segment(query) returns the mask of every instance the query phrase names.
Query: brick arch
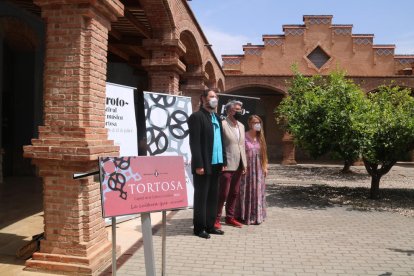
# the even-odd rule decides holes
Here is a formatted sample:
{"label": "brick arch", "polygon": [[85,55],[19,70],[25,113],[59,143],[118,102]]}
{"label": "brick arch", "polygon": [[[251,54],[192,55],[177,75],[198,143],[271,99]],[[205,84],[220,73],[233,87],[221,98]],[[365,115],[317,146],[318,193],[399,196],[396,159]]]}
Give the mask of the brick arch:
{"label": "brick arch", "polygon": [[391,84],[409,88],[414,91],[414,78],[402,77],[376,77],[372,78],[366,77],[350,77],[353,81],[361,87],[365,92],[369,92],[375,90],[378,86]]}
{"label": "brick arch", "polygon": [[40,40],[38,34],[27,24],[21,20],[15,17],[5,16],[7,17],[0,17],[0,34],[5,38],[5,42],[13,49],[21,51],[32,51],[40,46]]}
{"label": "brick arch", "polygon": [[[169,3],[175,25],[174,31],[180,39],[180,41],[188,47],[188,43],[186,43],[181,39],[183,34],[190,34],[194,38],[194,42],[191,47],[198,47],[198,52],[201,57],[201,65],[197,74],[200,73],[199,77],[204,86],[217,87],[218,85],[217,80],[222,79],[224,89],[226,81],[223,70],[216,56],[215,56],[211,46],[201,27],[197,21],[187,1],[175,0],[170,0]],[[187,70],[187,73],[193,71]],[[206,65],[208,69],[206,70]],[[214,78],[210,77],[214,76]]]}
{"label": "brick arch", "polygon": [[[259,88],[274,92],[276,94],[280,94],[284,96],[288,95],[287,94],[287,92],[280,88],[269,85],[263,84],[252,83],[250,84],[244,84],[237,86],[229,88],[226,91],[226,93],[232,94],[238,91],[250,89]],[[256,96],[252,94],[248,96]]]}
{"label": "brick arch", "polygon": [[199,71],[202,64],[202,58],[197,41],[193,34],[193,33],[188,30],[186,30],[180,33],[180,41],[185,45],[186,49],[186,51],[184,55],[180,58],[186,66],[187,70],[187,72],[194,72]]}
{"label": "brick arch", "polygon": [[207,61],[204,66],[204,70],[206,74],[207,78],[207,80],[205,80],[205,83],[207,87],[212,88],[216,87],[216,77],[214,68],[211,62],[209,61]]}
{"label": "brick arch", "polygon": [[256,97],[261,99],[256,106],[256,112],[264,121],[265,134],[268,147],[268,157],[271,162],[282,162],[288,164],[292,163],[291,159],[293,159],[294,153],[293,141],[286,139],[285,132],[281,126],[276,123],[274,112],[275,108],[279,105],[282,99],[286,97],[287,93],[286,91],[272,85],[261,83],[257,84],[251,83],[253,84],[241,84],[230,88],[227,86],[226,94],[231,94],[243,96]]}
{"label": "brick arch", "polygon": [[224,83],[222,79],[219,79],[217,82],[217,87],[220,92],[224,91]]}
{"label": "brick arch", "polygon": [[[389,84],[393,87],[397,86],[401,88],[402,89],[407,89],[412,92],[409,94],[414,97],[414,88],[412,87],[407,86],[403,85],[399,85],[394,83]],[[375,88],[368,91],[365,91],[366,94],[374,93],[378,92],[378,88],[379,86]]]}
{"label": "brick arch", "polygon": [[264,76],[252,75],[248,76],[226,75],[226,90],[229,91],[233,90],[237,88],[248,87],[254,87],[252,86],[266,88],[272,90],[277,91],[285,95],[287,94],[288,87],[287,83],[292,79],[288,76]]}

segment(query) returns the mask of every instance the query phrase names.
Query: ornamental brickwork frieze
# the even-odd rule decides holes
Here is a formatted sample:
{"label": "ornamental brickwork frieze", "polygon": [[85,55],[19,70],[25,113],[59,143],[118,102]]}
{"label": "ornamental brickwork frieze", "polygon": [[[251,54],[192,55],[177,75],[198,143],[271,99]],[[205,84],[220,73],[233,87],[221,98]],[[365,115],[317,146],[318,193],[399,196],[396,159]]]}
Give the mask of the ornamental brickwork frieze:
{"label": "ornamental brickwork frieze", "polygon": [[273,38],[271,39],[265,39],[264,41],[264,45],[267,46],[280,46],[284,44],[284,39],[280,38],[279,39]]}
{"label": "ornamental brickwork frieze", "polygon": [[394,49],[384,48],[377,48],[379,49],[375,49],[377,50],[375,51],[378,56],[385,56],[394,55]]}
{"label": "ornamental brickwork frieze", "polygon": [[305,29],[303,28],[287,28],[285,31],[285,35],[288,36],[290,35],[295,36],[299,36],[304,35],[305,31]]}
{"label": "ornamental brickwork frieze", "polygon": [[364,37],[354,37],[354,40],[353,40],[355,44],[360,45],[371,45],[373,44],[373,40],[372,38]]}
{"label": "ornamental brickwork frieze", "polygon": [[262,54],[262,49],[258,48],[249,48],[245,49],[245,55],[254,55],[258,56]]}
{"label": "ornamental brickwork frieze", "polygon": [[331,23],[331,19],[329,18],[310,18],[308,22],[311,25],[317,25],[324,24],[326,25]]}
{"label": "ornamental brickwork frieze", "polygon": [[337,35],[343,35],[343,36],[347,35],[351,35],[352,33],[352,28],[334,28],[333,31],[334,34]]}
{"label": "ornamental brickwork frieze", "polygon": [[241,62],[241,58],[223,58],[223,65],[239,65]]}

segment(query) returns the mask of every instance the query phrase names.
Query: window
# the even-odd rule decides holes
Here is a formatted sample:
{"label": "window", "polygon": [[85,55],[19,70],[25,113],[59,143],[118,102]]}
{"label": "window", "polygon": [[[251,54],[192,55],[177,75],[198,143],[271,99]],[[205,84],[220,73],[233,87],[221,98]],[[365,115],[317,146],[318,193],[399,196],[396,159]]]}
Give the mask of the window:
{"label": "window", "polygon": [[321,47],[317,46],[307,57],[319,70],[330,58],[330,56],[323,51]]}

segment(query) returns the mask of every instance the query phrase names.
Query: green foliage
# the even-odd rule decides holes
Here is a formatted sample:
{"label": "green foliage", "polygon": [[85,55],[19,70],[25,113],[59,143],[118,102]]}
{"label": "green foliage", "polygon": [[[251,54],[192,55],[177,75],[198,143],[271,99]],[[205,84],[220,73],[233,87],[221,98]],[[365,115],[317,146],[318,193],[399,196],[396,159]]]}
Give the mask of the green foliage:
{"label": "green foliage", "polygon": [[276,111],[278,121],[282,121],[287,131],[294,135],[296,144],[306,150],[314,159],[328,153],[333,154],[347,161],[352,161],[358,159],[360,152],[361,133],[358,129],[364,126],[358,123],[363,116],[363,112],[366,108],[366,104],[367,100],[360,88],[351,81],[345,78],[345,73],[337,71],[332,73],[326,77],[319,76],[305,77],[296,71],[289,90],[289,96],[283,100]]}
{"label": "green foliage", "polygon": [[403,159],[408,151],[414,149],[414,100],[410,90],[391,85],[387,86],[380,86],[376,92],[365,96],[361,89],[351,81],[346,79],[343,72],[335,72],[326,77],[317,76],[305,77],[296,71],[289,90],[289,96],[283,100],[276,111],[276,118],[279,122],[283,122],[286,130],[294,136],[296,144],[309,152],[312,157],[316,158],[327,153],[333,153],[348,163],[362,156],[366,168],[371,177],[371,198],[379,198],[379,185],[381,177],[388,172],[397,161]]}
{"label": "green foliage", "polygon": [[369,105],[369,109],[361,122],[361,133],[364,137],[361,149],[364,159],[370,163],[377,164],[385,164],[402,159],[409,150],[413,149],[414,135],[414,100],[409,89],[404,89],[397,86],[380,86],[377,91],[368,95]]}

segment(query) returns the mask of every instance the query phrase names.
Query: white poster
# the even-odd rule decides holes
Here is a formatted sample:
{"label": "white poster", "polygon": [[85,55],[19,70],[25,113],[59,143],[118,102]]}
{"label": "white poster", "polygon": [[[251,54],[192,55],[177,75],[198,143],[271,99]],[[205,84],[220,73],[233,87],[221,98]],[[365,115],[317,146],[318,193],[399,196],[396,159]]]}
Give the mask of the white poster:
{"label": "white poster", "polygon": [[134,99],[134,88],[110,83],[107,83],[106,90],[106,102],[105,125],[108,130],[108,140],[114,140],[115,145],[120,146],[120,156],[138,156],[138,143]]}
{"label": "white poster", "polygon": [[191,154],[189,144],[189,130],[187,121],[192,112],[192,105],[190,97],[176,96],[162,93],[144,92],[144,103],[146,123],[146,133],[148,149],[148,155],[179,155],[184,157],[188,202],[189,206],[193,207],[193,196],[194,192],[191,169]]}

